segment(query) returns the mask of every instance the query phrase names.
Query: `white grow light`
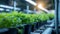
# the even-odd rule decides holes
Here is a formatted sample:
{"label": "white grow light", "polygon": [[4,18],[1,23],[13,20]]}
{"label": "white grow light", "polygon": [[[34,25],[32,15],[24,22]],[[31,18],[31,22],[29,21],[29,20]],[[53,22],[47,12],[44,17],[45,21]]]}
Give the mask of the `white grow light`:
{"label": "white grow light", "polygon": [[28,2],[35,6],[36,6],[36,3],[31,0],[25,0]]}
{"label": "white grow light", "polygon": [[0,11],[3,11],[5,9],[1,8],[0,7]]}
{"label": "white grow light", "polygon": [[[9,6],[5,5],[0,5],[0,7],[11,9],[13,9],[14,7]],[[15,8],[17,10],[22,10],[19,8]]]}
{"label": "white grow light", "polygon": [[[37,8],[41,8],[40,9],[45,11],[45,12],[49,13],[47,9],[43,8],[41,4],[37,6],[39,7]],[[35,6],[38,5],[36,3],[31,0],[25,0]]]}

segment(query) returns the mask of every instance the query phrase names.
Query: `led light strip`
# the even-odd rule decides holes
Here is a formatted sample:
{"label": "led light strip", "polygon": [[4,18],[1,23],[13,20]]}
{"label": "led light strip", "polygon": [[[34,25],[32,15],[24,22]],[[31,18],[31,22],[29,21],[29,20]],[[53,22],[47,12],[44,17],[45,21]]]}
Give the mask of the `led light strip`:
{"label": "led light strip", "polygon": [[[5,5],[0,5],[0,7],[6,8],[13,9],[13,7]],[[15,8],[16,10],[20,10],[20,8]]]}
{"label": "led light strip", "polygon": [[[36,3],[31,0],[25,0],[35,6],[38,5]],[[47,9],[43,8],[42,6],[38,6],[39,9],[40,7],[40,9],[45,11],[45,12],[49,13]]]}
{"label": "led light strip", "polygon": [[5,9],[1,8],[0,7],[0,11],[3,11]]}
{"label": "led light strip", "polygon": [[36,6],[36,3],[31,0],[25,0],[28,2],[35,6]]}

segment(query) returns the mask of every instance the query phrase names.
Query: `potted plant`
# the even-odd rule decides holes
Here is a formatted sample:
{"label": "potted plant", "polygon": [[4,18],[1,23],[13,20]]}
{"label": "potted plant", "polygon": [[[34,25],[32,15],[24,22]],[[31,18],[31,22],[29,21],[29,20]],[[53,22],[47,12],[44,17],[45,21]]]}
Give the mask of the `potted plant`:
{"label": "potted plant", "polygon": [[38,18],[38,21],[40,26],[47,23],[48,18],[49,19],[47,15],[48,14],[43,13],[45,14],[40,14]]}
{"label": "potted plant", "polygon": [[[6,34],[17,34],[18,31],[17,30],[16,28],[17,25],[19,25],[21,21],[20,21],[20,18],[16,17],[14,15],[10,14],[3,15],[1,14],[0,16],[2,17],[0,17],[0,30],[2,28],[2,29],[5,29],[5,28],[9,30],[8,33],[6,33]],[[5,34],[5,33],[4,34]]]}
{"label": "potted plant", "polygon": [[21,27],[16,29],[18,29],[18,34],[24,34],[24,27],[23,26],[19,26]]}
{"label": "potted plant", "polygon": [[50,20],[54,19],[54,14],[53,13],[49,13],[48,15]]}
{"label": "potted plant", "polygon": [[29,15],[31,16],[32,25],[31,28],[31,32],[34,32],[36,29],[37,22],[36,17],[36,15],[34,14]]}
{"label": "potted plant", "polygon": [[31,16],[30,14],[26,14],[23,20],[21,21],[26,24],[28,24],[24,27],[28,30],[24,30],[27,32],[24,33],[29,34],[30,34],[31,30],[31,25],[33,24],[34,20]]}

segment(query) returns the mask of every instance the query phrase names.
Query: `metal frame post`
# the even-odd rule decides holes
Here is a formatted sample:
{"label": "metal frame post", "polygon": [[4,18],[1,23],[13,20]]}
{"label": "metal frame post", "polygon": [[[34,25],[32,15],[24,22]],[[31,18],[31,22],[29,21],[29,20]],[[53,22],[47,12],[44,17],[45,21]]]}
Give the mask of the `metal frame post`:
{"label": "metal frame post", "polygon": [[58,19],[59,16],[58,11],[59,13],[58,9],[59,5],[59,0],[55,0],[55,24],[56,34],[58,34],[58,29],[59,17]]}
{"label": "metal frame post", "polygon": [[16,6],[16,0],[13,0],[14,6],[14,11],[16,11],[16,8],[15,10]]}
{"label": "metal frame post", "polygon": [[28,12],[29,8],[30,8],[28,3],[26,3],[27,5],[26,4],[27,14],[29,14],[29,10]]}

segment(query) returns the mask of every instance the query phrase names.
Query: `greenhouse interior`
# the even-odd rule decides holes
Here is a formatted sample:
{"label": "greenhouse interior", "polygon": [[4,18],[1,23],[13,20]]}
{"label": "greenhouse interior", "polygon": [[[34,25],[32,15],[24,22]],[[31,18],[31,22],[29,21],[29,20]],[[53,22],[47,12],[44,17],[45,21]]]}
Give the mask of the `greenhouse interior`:
{"label": "greenhouse interior", "polygon": [[59,13],[60,9],[60,0],[0,0],[0,34],[60,34],[60,28],[59,30],[60,26],[60,11]]}

